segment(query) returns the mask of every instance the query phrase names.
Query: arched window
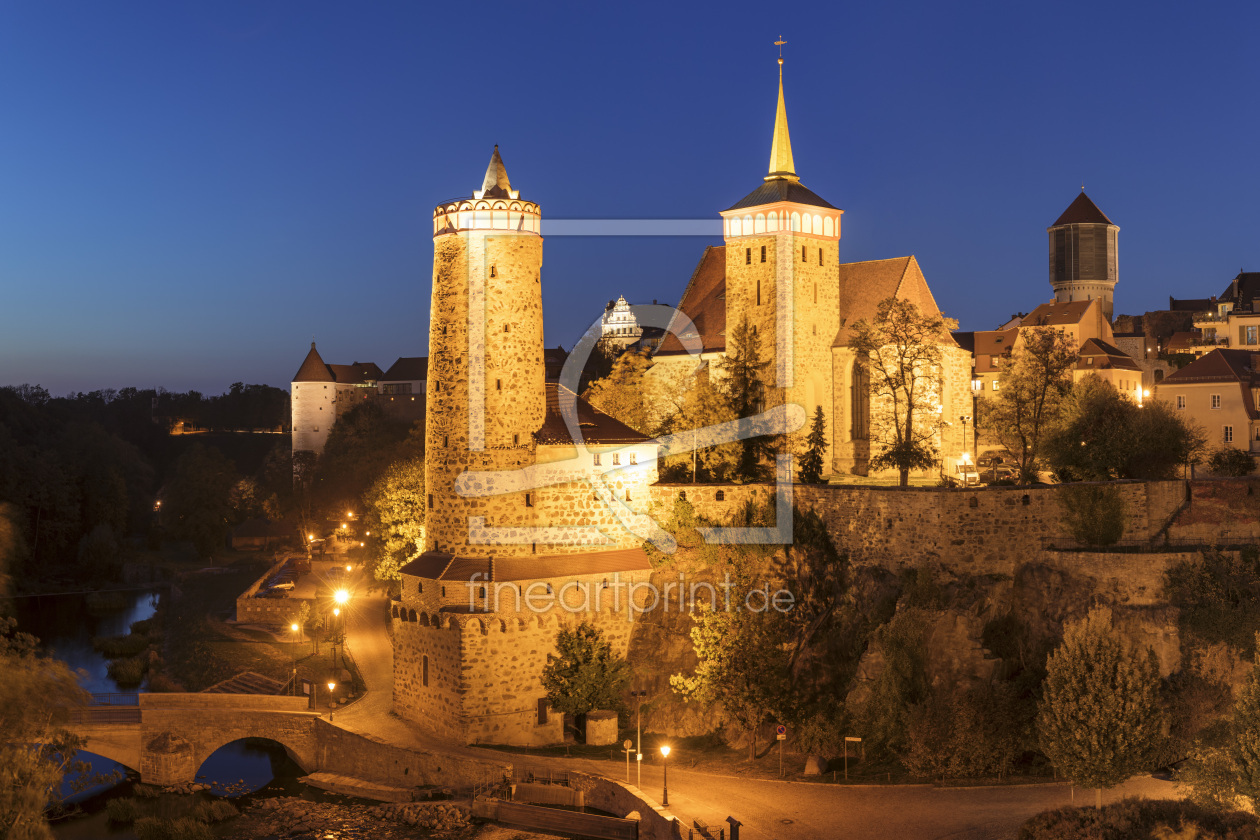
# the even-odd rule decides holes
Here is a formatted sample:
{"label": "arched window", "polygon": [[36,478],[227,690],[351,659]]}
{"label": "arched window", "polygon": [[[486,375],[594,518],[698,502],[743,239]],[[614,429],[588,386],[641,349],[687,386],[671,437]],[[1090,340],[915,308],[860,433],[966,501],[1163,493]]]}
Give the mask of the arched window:
{"label": "arched window", "polygon": [[754,228],[755,233],[765,233],[765,216],[759,213],[756,217]]}
{"label": "arched window", "polygon": [[408,610],[408,622],[417,622],[417,616],[415,610]]}
{"label": "arched window", "polygon": [[851,440],[869,440],[869,373],[860,361],[855,361],[852,370],[850,392]]}
{"label": "arched window", "polygon": [[725,501],[725,495],[723,490],[718,490],[715,497],[716,501]]}
{"label": "arched window", "polygon": [[824,218],[823,231],[824,236],[831,237],[834,231],[832,219],[830,216]]}
{"label": "arched window", "polygon": [[774,232],[778,231],[779,222],[777,212],[771,211],[767,217],[767,228],[768,232]]}
{"label": "arched window", "polygon": [[791,218],[791,227],[792,231],[799,232],[801,223],[800,220],[800,214],[796,212],[793,212]]}
{"label": "arched window", "polygon": [[813,232],[810,214],[804,214],[802,221],[802,233],[811,233]]}

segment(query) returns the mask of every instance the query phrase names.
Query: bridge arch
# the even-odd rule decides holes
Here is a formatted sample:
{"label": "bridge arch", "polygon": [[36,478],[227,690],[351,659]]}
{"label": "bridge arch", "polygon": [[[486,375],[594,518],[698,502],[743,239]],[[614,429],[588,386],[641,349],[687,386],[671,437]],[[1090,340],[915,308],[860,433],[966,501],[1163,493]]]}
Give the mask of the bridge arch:
{"label": "bridge arch", "polygon": [[196,781],[206,783],[219,783],[216,792],[233,792],[233,784],[239,780],[246,782],[244,792],[250,792],[264,786],[285,773],[284,760],[291,761],[303,775],[317,769],[310,764],[310,757],[302,755],[282,741],[272,737],[249,736],[227,741],[215,747],[204,746],[208,750],[193,773]]}

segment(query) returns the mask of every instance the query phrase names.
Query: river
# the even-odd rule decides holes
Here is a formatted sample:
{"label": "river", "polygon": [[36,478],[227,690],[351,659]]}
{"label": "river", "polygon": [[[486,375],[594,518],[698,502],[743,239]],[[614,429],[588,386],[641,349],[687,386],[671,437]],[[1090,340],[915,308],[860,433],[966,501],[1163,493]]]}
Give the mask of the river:
{"label": "river", "polygon": [[[123,592],[123,608],[102,613],[92,613],[83,595],[45,595],[15,599],[15,614],[21,630],[36,635],[51,654],[79,672],[82,686],[91,693],[136,693],[134,689],[123,689],[107,675],[108,660],[93,648],[93,637],[127,634],[132,623],[151,617],[157,609],[159,593],[146,591]],[[218,749],[198,769],[198,779],[218,790],[231,789],[231,797],[300,796],[317,800],[324,797],[297,781],[302,772],[277,743],[239,740]],[[83,813],[54,822],[53,831],[58,840],[82,840],[105,837],[121,840],[136,838],[131,828],[115,828],[107,824],[104,809],[109,798],[132,795],[135,773],[117,785],[101,786],[72,797]],[[189,808],[196,797],[164,795],[157,804],[162,814],[179,815]],[[90,753],[79,754],[92,763],[93,773],[134,770]]]}

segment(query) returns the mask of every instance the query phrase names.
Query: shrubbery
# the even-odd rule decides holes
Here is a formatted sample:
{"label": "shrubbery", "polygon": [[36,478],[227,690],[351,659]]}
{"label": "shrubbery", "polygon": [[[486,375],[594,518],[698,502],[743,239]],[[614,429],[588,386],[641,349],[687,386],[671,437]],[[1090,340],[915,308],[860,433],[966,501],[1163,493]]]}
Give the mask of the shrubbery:
{"label": "shrubbery", "polygon": [[1059,498],[1065,521],[1075,540],[1088,546],[1107,546],[1118,542],[1124,532],[1125,506],[1117,487],[1098,484],[1082,484],[1061,486]]}
{"label": "shrubbery", "polygon": [[110,823],[121,825],[129,825],[137,821],[143,812],[139,802],[133,798],[116,798],[108,801],[106,806],[107,816]]}
{"label": "shrubbery", "polygon": [[93,638],[93,645],[96,650],[109,659],[119,659],[137,656],[149,646],[149,639],[145,635],[130,634],[119,636]]}
{"label": "shrubbery", "polygon": [[1255,650],[1255,635],[1260,629],[1260,564],[1256,548],[1246,548],[1239,552],[1205,552],[1197,559],[1177,564],[1165,573],[1164,598],[1180,610],[1180,626],[1207,643],[1225,642],[1248,654]]}
{"label": "shrubbery", "polygon": [[148,669],[148,661],[143,657],[111,660],[107,669],[108,676],[122,687],[135,687],[140,685],[143,681]]}
{"label": "shrubbery", "polygon": [[133,829],[138,840],[214,840],[214,835],[208,826],[192,818],[171,819],[152,817],[144,817],[135,821]]}
{"label": "shrubbery", "polygon": [[1020,829],[1019,840],[1130,840],[1134,838],[1182,837],[1212,838],[1216,840],[1253,840],[1260,837],[1260,820],[1254,815],[1238,811],[1217,811],[1183,800],[1154,800],[1126,799],[1099,809],[1067,807],[1041,813],[1028,820]]}
{"label": "shrubbery", "polygon": [[1244,476],[1252,474],[1256,468],[1255,458],[1247,452],[1231,447],[1224,447],[1210,454],[1207,465],[1210,471],[1218,475],[1227,476]]}
{"label": "shrubbery", "polygon": [[236,816],[240,813],[230,801],[223,799],[214,800],[201,802],[189,813],[189,817],[204,823],[218,823]]}

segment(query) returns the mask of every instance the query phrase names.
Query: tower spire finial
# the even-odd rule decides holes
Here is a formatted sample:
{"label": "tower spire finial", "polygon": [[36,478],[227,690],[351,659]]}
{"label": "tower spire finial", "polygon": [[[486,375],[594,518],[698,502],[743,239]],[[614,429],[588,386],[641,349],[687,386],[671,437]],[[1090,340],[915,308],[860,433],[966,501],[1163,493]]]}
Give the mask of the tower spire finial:
{"label": "tower spire finial", "polygon": [[778,99],[769,170],[765,180],[781,179],[798,181],[799,177],[795,173],[786,113],[782,76],[783,68],[782,47],[786,42],[781,35],[774,45],[779,46],[780,54],[778,59],[779,71],[779,82]]}

